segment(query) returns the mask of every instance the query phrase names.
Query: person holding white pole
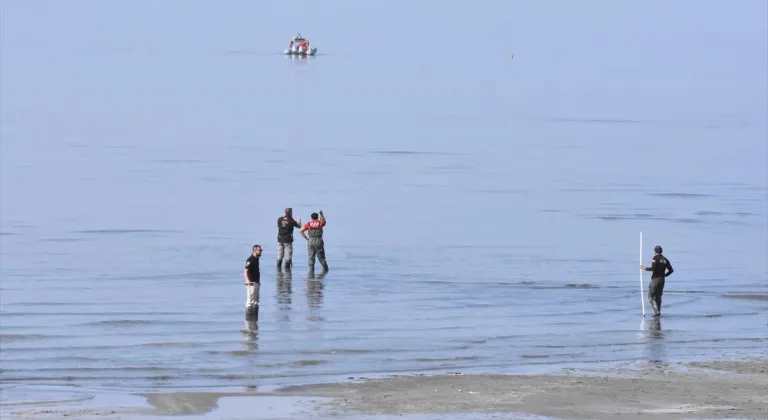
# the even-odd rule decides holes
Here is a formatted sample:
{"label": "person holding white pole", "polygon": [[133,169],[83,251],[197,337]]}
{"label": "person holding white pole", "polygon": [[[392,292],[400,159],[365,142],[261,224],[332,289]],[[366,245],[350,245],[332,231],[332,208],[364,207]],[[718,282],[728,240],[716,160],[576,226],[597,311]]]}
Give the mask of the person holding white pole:
{"label": "person holding white pole", "polygon": [[655,254],[653,258],[651,267],[640,265],[640,269],[652,272],[648,293],[648,299],[654,311],[654,317],[660,317],[661,309],[662,296],[665,283],[665,278],[672,274],[674,271],[670,261],[662,253],[662,247],[658,245],[654,249]]}

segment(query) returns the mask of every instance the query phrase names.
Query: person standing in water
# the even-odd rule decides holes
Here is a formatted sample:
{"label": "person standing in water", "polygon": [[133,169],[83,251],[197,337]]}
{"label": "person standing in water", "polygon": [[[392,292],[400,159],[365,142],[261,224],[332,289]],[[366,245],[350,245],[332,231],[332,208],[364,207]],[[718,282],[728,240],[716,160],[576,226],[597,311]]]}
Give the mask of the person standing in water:
{"label": "person standing in water", "polygon": [[324,245],[323,234],[324,227],[326,226],[326,221],[322,209],[318,213],[311,213],[311,220],[299,231],[303,238],[308,241],[308,262],[310,270],[314,270],[316,256],[325,271],[328,271],[328,266],[326,260]]}
{"label": "person standing in water", "polygon": [[252,254],[246,259],[245,266],[243,273],[246,292],[246,319],[258,320],[260,287],[260,278],[259,261],[262,251],[262,247],[257,244],[252,247]]}
{"label": "person standing in water", "polygon": [[654,311],[654,317],[659,317],[661,312],[661,306],[663,290],[665,285],[665,278],[672,274],[674,271],[670,261],[662,253],[662,247],[657,245],[654,249],[655,254],[652,260],[652,266],[648,267],[641,265],[639,269],[652,272],[651,279],[648,291],[648,299]]}
{"label": "person standing in water", "polygon": [[292,268],[293,240],[293,228],[301,228],[301,217],[297,221],[292,218],[292,208],[285,208],[285,215],[277,220],[278,233],[277,242],[278,240],[277,259],[277,268],[280,269],[284,259],[285,261],[285,267],[287,270]]}

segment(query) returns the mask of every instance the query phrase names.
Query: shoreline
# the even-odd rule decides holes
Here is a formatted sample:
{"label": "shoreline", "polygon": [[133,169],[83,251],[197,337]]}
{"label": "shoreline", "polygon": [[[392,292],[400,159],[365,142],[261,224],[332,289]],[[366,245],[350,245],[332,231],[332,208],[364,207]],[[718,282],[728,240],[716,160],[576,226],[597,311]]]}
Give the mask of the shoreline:
{"label": "shoreline", "polygon": [[[290,386],[266,392],[161,392],[132,394],[132,398],[144,398],[146,407],[104,406],[97,409],[87,402],[81,407],[49,404],[6,410],[11,418],[32,419],[71,418],[75,419],[112,418],[126,419],[175,417],[180,418],[198,418],[204,414],[221,415],[224,406],[235,415],[251,414],[257,419],[292,418],[290,415],[365,418],[369,416],[468,415],[517,414],[562,419],[662,418],[667,419],[705,418],[768,418],[768,356],[760,358],[667,364],[647,364],[599,369],[570,369],[560,374],[517,375],[513,374],[408,374],[340,382]],[[280,413],[285,417],[272,417]]]}

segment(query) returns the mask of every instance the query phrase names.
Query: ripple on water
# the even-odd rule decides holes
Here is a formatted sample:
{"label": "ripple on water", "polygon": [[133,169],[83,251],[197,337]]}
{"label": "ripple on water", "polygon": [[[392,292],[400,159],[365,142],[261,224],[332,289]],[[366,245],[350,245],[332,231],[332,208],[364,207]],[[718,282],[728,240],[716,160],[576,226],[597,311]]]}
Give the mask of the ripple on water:
{"label": "ripple on water", "polygon": [[300,366],[310,366],[321,365],[329,363],[329,361],[325,360],[310,359],[306,360],[299,360],[292,362],[293,365]]}
{"label": "ripple on water", "polygon": [[478,356],[456,356],[454,357],[427,357],[408,359],[408,361],[421,362],[431,363],[432,362],[442,362],[465,361],[473,361],[482,359]]}
{"label": "ripple on water", "polygon": [[714,194],[700,193],[692,193],[670,192],[655,192],[647,194],[654,196],[668,198],[692,199],[699,198],[712,198],[719,196]]}
{"label": "ripple on water", "polygon": [[764,301],[768,301],[768,294],[723,294],[722,297],[733,299],[754,300]]}
{"label": "ripple on water", "polygon": [[148,233],[152,234],[157,233],[182,233],[179,231],[174,230],[156,229],[88,229],[86,230],[78,230],[71,232],[77,234],[100,235],[110,235],[133,234],[144,234]]}
{"label": "ripple on water", "polygon": [[121,327],[136,326],[138,327],[152,325],[193,325],[210,324],[210,322],[189,320],[174,320],[130,319],[116,319],[112,320],[108,320],[96,321],[79,324],[81,326],[102,326]]}
{"label": "ripple on water", "polygon": [[607,214],[592,214],[582,215],[588,218],[607,221],[639,220],[652,220],[688,224],[694,224],[705,223],[700,219],[685,217],[665,217],[648,214],[640,214],[636,213],[632,214],[626,214],[611,213]]}
{"label": "ripple on water", "polygon": [[56,338],[57,337],[38,334],[0,334],[0,341],[4,342],[15,341],[20,341],[35,340]]}

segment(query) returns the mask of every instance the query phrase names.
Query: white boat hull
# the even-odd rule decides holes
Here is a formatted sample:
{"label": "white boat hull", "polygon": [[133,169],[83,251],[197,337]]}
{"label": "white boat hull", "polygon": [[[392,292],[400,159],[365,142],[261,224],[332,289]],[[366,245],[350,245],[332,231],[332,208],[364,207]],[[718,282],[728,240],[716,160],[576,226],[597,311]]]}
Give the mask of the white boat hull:
{"label": "white boat hull", "polygon": [[315,55],[317,51],[317,47],[311,46],[310,46],[309,50],[304,52],[300,52],[298,46],[293,47],[285,50],[284,53],[286,55],[306,55],[313,56]]}

